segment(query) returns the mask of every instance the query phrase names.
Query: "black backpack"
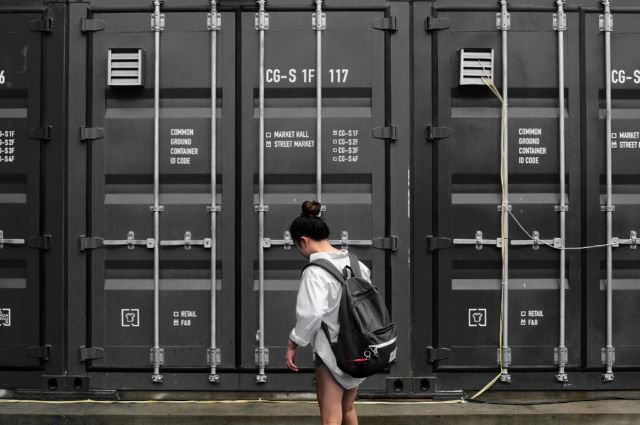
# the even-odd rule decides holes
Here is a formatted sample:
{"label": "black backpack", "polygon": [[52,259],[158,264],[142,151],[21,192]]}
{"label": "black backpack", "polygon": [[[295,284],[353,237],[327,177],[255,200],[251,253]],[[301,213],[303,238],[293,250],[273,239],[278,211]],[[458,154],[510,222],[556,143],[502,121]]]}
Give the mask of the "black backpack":
{"label": "black backpack", "polygon": [[397,332],[396,325],[390,321],[390,317],[384,302],[378,292],[377,288],[362,277],[358,258],[350,253],[350,266],[346,266],[341,273],[329,260],[319,259],[310,263],[305,267],[314,266],[321,267],[342,283],[342,293],[339,306],[338,319],[340,327],[337,342],[332,344],[327,325],[323,322],[322,327],[329,342],[340,369],[352,376],[358,378],[363,378],[385,370],[396,359],[397,351]]}

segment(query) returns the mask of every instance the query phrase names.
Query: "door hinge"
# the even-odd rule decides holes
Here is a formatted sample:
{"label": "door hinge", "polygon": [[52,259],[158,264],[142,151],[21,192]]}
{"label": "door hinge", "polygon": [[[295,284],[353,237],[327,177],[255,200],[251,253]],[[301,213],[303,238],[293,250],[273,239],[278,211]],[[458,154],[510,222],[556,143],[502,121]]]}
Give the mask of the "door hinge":
{"label": "door hinge", "polygon": [[42,19],[30,21],[30,29],[31,31],[48,33],[52,33],[54,28],[54,20],[52,17],[48,16],[48,12],[46,12]]}
{"label": "door hinge", "polygon": [[31,248],[45,250],[49,250],[51,246],[51,241],[52,235],[48,235],[36,236],[27,238],[26,242],[26,246]]}
{"label": "door hinge", "polygon": [[397,133],[397,126],[391,125],[393,126],[378,127],[372,129],[372,138],[394,141],[398,140]]}
{"label": "door hinge", "polygon": [[91,360],[100,359],[104,357],[104,349],[100,347],[89,347],[81,346],[79,349],[80,362],[85,362]]}
{"label": "door hinge", "polygon": [[50,361],[51,355],[52,345],[48,344],[42,346],[33,346],[27,348],[27,357],[37,358],[46,361]]}
{"label": "door hinge", "polygon": [[450,20],[447,18],[441,18],[432,16],[428,16],[425,20],[425,30],[428,32],[442,30],[450,28]]}
{"label": "door hinge", "polygon": [[377,30],[388,31],[394,32],[398,30],[397,18],[393,16],[389,17],[386,17],[375,20],[372,23],[372,27]]}
{"label": "door hinge", "polygon": [[104,30],[106,27],[106,21],[98,19],[94,19],[82,18],[81,23],[81,32],[85,33],[86,32],[95,32]]}
{"label": "door hinge", "polygon": [[97,237],[90,237],[80,236],[80,250],[83,251],[91,249],[96,249],[104,247],[104,239]]}
{"label": "door hinge", "polygon": [[451,238],[443,237],[437,237],[432,235],[428,235],[426,239],[427,243],[427,251],[433,251],[437,250],[450,248],[452,246],[452,242]]}
{"label": "door hinge", "polygon": [[427,362],[432,363],[443,360],[449,359],[451,351],[449,348],[435,348],[428,345],[427,350]]}
{"label": "door hinge", "polygon": [[451,137],[451,128],[442,126],[427,125],[425,128],[425,140],[432,142],[437,140],[444,139]]}
{"label": "door hinge", "polygon": [[31,139],[41,140],[46,141],[50,141],[52,138],[53,126],[49,125],[46,125],[41,127],[37,127],[29,129],[28,136]]}
{"label": "door hinge", "polygon": [[82,126],[80,129],[80,141],[88,141],[100,139],[104,138],[105,133],[103,128],[97,127],[88,127]]}
{"label": "door hinge", "polygon": [[381,237],[372,239],[372,244],[373,248],[382,250],[397,251],[398,249],[398,236],[391,236],[389,237]]}

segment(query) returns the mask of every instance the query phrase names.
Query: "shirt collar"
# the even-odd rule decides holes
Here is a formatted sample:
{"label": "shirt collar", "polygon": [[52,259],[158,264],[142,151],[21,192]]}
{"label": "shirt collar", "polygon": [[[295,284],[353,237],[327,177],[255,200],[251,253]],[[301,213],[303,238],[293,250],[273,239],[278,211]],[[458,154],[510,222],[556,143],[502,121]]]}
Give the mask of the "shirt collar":
{"label": "shirt collar", "polygon": [[310,255],[309,260],[312,261],[319,259],[336,260],[348,258],[349,253],[345,250],[342,250],[338,252],[321,252],[315,253]]}

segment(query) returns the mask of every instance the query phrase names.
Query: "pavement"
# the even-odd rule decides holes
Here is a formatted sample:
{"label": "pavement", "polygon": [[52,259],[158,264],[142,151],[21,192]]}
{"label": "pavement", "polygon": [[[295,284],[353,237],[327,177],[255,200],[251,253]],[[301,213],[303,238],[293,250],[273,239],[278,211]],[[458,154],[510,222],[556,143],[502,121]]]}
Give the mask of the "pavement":
{"label": "pavement", "polygon": [[[273,399],[215,400],[150,400],[104,401],[79,400],[73,401],[37,401],[6,399],[0,400],[0,425],[214,425],[271,425],[303,425],[320,423],[317,403],[305,396],[299,398],[283,397]],[[550,424],[577,425],[598,424],[615,425],[640,424],[640,400],[622,399],[620,395],[604,393],[600,394],[575,394],[571,397],[549,396],[540,397],[534,394],[524,394],[519,398],[503,397],[499,394],[488,394],[481,403],[460,401],[434,402],[427,400],[359,400],[356,405],[361,425],[467,425],[490,424],[503,425]],[[578,401],[582,397],[589,400]]]}

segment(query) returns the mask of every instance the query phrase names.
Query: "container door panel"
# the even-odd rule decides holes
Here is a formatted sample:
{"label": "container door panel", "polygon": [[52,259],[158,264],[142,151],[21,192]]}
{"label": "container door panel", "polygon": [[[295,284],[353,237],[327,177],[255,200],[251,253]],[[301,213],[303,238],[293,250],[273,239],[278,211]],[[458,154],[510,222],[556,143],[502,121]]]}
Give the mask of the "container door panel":
{"label": "container door panel", "polygon": [[[311,12],[270,12],[270,25],[265,35],[265,67],[264,202],[268,207],[265,217],[265,238],[276,241],[283,241],[293,219],[298,215],[303,201],[317,198],[316,151],[321,144],[322,177],[321,196],[326,210],[323,214],[331,229],[330,239],[353,252],[371,269],[381,292],[385,293],[385,252],[371,247],[371,240],[385,235],[385,141],[372,138],[372,129],[385,125],[385,32],[373,29],[372,22],[384,16],[376,11],[343,12],[327,11],[327,29],[323,32],[322,51],[322,137],[319,145],[316,130],[316,33],[311,26]],[[242,327],[242,366],[255,369],[254,344],[258,323],[259,271],[258,214],[253,210],[259,199],[258,77],[259,35],[254,26],[254,14],[243,15],[243,164]],[[272,360],[267,369],[281,369],[288,335],[295,322],[295,305],[301,270],[305,262],[293,246],[274,243],[265,252],[265,342]],[[311,350],[302,350],[299,357],[300,367],[313,368]]]}
{"label": "container door panel", "polygon": [[[159,331],[160,345],[164,350],[164,368],[207,368],[207,349],[211,346],[211,260],[212,232],[217,248],[216,262],[217,292],[217,346],[222,352],[222,367],[234,367],[233,343],[234,327],[233,224],[234,146],[233,142],[234,38],[234,21],[231,15],[223,15],[223,30],[218,32],[217,55],[217,93],[216,204],[223,209],[217,213],[217,229],[212,229],[210,206],[213,198],[211,156],[211,38],[206,13],[166,12],[165,29],[161,33],[160,90],[159,203],[162,208],[159,227],[160,263]],[[105,138],[88,145],[90,192],[89,234],[107,241],[125,241],[120,245],[109,245],[88,251],[92,294],[92,346],[104,347],[104,358],[93,361],[93,367],[123,369],[151,367],[149,349],[154,345],[154,216],[150,208],[154,202],[154,36],[149,25],[149,15],[144,13],[104,13],[93,16],[106,22],[106,29],[93,35],[91,66],[91,116],[96,126],[105,128]],[[139,242],[127,245],[128,238]]]}
{"label": "container door panel", "polygon": [[[450,19],[451,29],[438,32],[435,71],[437,76],[434,121],[451,129],[452,137],[434,143],[435,193],[433,200],[435,234],[452,238],[454,246],[436,252],[434,317],[436,346],[451,348],[451,357],[436,364],[439,370],[479,369],[496,368],[501,308],[502,252],[496,241],[501,237],[501,211],[502,195],[500,172],[502,161],[509,161],[508,189],[511,212],[514,218],[510,219],[508,328],[513,367],[551,368],[554,364],[554,348],[558,347],[560,252],[544,245],[533,248],[530,237],[535,231],[546,241],[559,237],[559,216],[556,210],[559,200],[558,55],[557,34],[551,27],[551,14],[513,12],[508,48],[509,104],[507,125],[509,156],[503,159],[501,153],[501,102],[479,77],[488,77],[502,94],[502,53],[501,34],[495,27],[495,13],[465,12],[441,12],[438,16]],[[579,351],[579,287],[568,284],[569,342],[572,363],[577,363]],[[567,169],[567,189],[572,205],[580,194],[571,177],[578,174],[576,157],[577,141],[567,137],[574,161]],[[568,87],[569,117],[567,127],[573,136],[578,119],[572,116],[578,85],[574,80]],[[578,271],[577,257],[568,257],[567,278],[576,278]],[[579,240],[577,213],[570,220],[570,240]],[[572,48],[577,46],[576,33],[568,33],[567,42]],[[574,70],[577,58],[570,56],[565,59],[569,70]],[[476,245],[476,237],[492,243]]]}
{"label": "container door panel", "polygon": [[[629,242],[640,229],[640,174],[637,167],[640,157],[640,126],[638,122],[640,107],[640,61],[634,53],[640,38],[636,23],[640,16],[634,13],[617,15],[614,11],[614,28],[611,38],[612,130],[612,181],[613,227],[612,236],[626,243],[613,248],[612,281],[613,285],[612,322],[612,339],[615,350],[614,370],[618,368],[640,367],[640,336],[633,326],[640,318],[640,269],[638,265],[639,251]],[[586,47],[591,54],[586,57],[587,86],[586,100],[588,165],[585,174],[587,193],[588,244],[605,244],[607,236],[606,214],[600,208],[607,203],[606,170],[606,137],[605,44],[603,34],[599,31],[598,15],[590,14],[585,18]],[[607,332],[607,271],[606,248],[587,252],[589,314],[587,318],[588,334],[588,365],[593,368],[602,369],[602,348],[606,346]]]}
{"label": "container door panel", "polygon": [[0,367],[36,368],[40,365],[39,360],[29,355],[29,347],[40,346],[41,330],[41,277],[46,276],[42,270],[41,251],[35,246],[36,238],[41,235],[40,214],[47,213],[42,202],[41,181],[42,141],[30,138],[33,128],[40,127],[41,80],[41,34],[29,30],[30,22],[42,18],[39,14],[19,14],[0,14],[0,118]]}

